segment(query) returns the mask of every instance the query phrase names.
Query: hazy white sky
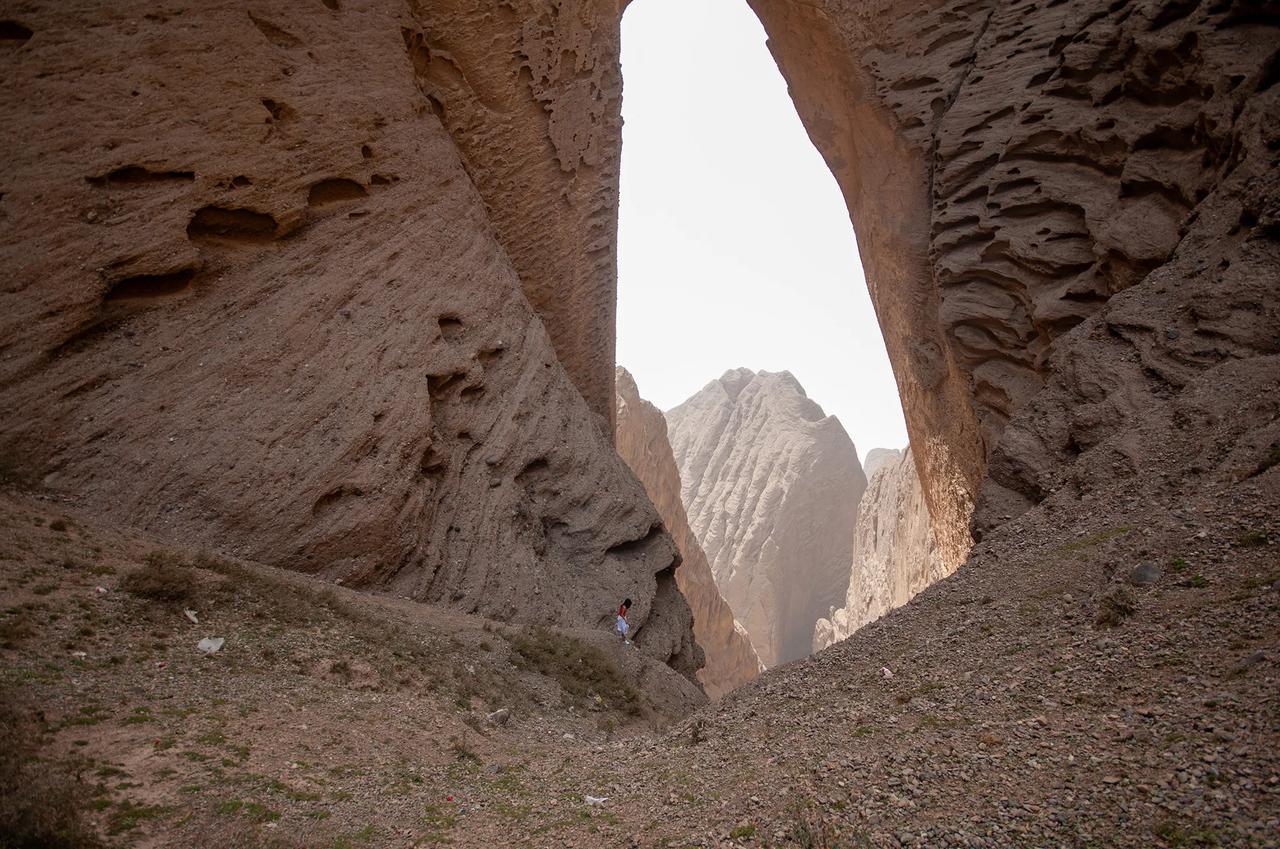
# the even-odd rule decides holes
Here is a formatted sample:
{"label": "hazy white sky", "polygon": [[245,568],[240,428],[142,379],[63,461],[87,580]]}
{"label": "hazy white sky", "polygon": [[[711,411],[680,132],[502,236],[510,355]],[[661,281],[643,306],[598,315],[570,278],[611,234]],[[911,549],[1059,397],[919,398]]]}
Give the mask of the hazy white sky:
{"label": "hazy white sky", "polygon": [[624,125],[620,207],[618,361],[634,374],[642,394],[664,410],[676,405],[731,367],[792,372],[827,413],[838,415],[863,458],[871,447],[905,447],[907,438],[896,388],[867,291],[850,221],[837,184],[809,140],[766,45],[764,31],[744,0],[634,0],[623,18]]}

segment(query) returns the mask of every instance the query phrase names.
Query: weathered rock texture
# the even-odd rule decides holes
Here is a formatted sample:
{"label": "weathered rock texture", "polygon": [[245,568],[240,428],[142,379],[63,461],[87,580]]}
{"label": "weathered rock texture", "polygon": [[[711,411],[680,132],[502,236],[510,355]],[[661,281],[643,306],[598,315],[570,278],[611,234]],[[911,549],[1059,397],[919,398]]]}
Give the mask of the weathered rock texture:
{"label": "weathered rock texture", "polygon": [[[631,596],[639,646],[692,677],[700,663],[687,606],[675,586],[677,553],[657,514],[566,373],[522,287],[503,226],[495,227],[423,80],[422,21],[446,21],[423,4],[318,2],[212,3],[169,13],[152,3],[22,3],[0,49],[7,84],[0,93],[5,159],[0,168],[0,256],[6,281],[0,299],[0,447],[7,467],[78,495],[108,519],[341,581],[517,621],[608,626],[620,598]],[[547,186],[524,185],[539,205],[564,204]],[[493,51],[458,28],[459,49]],[[549,49],[563,33],[529,34]],[[594,263],[586,248],[569,251],[573,262]],[[584,127],[592,117],[569,110]]]}
{"label": "weathered rock texture", "polygon": [[854,526],[866,482],[853,443],[836,417],[825,415],[792,375],[736,369],[726,373],[666,415],[682,486],[682,496],[691,526],[708,558],[718,588],[748,633],[762,663],[771,667],[809,654],[815,622],[845,602]]}
{"label": "weathered rock texture", "polygon": [[869,481],[874,477],[876,471],[883,465],[890,462],[895,462],[902,456],[903,452],[897,449],[873,448],[867,453],[865,462],[863,464],[863,470]]}
{"label": "weathered rock texture", "polygon": [[1280,344],[1275,306],[1277,142],[1277,11],[1261,0],[1093,2],[899,2],[895,0],[753,0],[806,127],[843,188],[904,404],[908,428],[944,561],[953,562],[966,548],[963,517],[989,465],[978,532],[1044,499],[1059,471],[1135,418],[1150,414],[1199,375],[1275,354]]}
{"label": "weathered rock texture", "polygon": [[[1259,281],[1274,280],[1275,128],[1277,16],[1273,5],[1262,0],[1136,0],[1127,3],[966,0],[748,0],[761,19],[805,125],[844,191],[897,381],[942,557],[956,563],[971,544],[967,526],[980,485],[984,494],[978,532],[1042,499],[1055,472],[1197,374],[1231,361],[1273,354],[1276,320],[1260,308]],[[617,3],[602,0],[550,3],[520,0],[497,7],[419,0],[413,32],[422,34],[419,81],[449,129],[568,372],[600,416],[611,415],[614,217],[618,136]],[[1141,360],[1142,365],[1099,384],[1094,367]],[[1177,247],[1207,249],[1213,261],[1178,260]],[[1029,410],[1049,383],[1051,413]],[[1112,322],[1107,302],[1132,289]]]}
{"label": "weathered rock texture", "polygon": [[617,394],[616,439],[617,450],[639,479],[662,517],[666,529],[672,536],[683,558],[675,574],[677,584],[692,609],[695,638],[705,654],[705,664],[697,676],[708,696],[715,698],[746,683],[758,675],[761,665],[745,631],[734,619],[734,614],[717,589],[707,558],[689,524],[681,498],[681,481],[669,441],[667,424],[662,411],[641,397],[633,377],[624,369],[618,368],[615,382]]}
{"label": "weathered rock texture", "polygon": [[828,618],[818,620],[813,637],[813,649],[817,651],[847,637],[859,628],[910,600],[914,595],[949,574],[954,568],[940,558],[912,453],[909,448],[904,452],[885,452],[884,460],[872,474],[860,503],[853,545],[853,558],[846,600],[841,608],[832,610]]}
{"label": "weathered rock texture", "polygon": [[[599,618],[624,591],[639,599],[649,649],[691,669],[689,623],[670,571],[674,550],[628,471],[607,451],[610,433],[590,420],[611,415],[619,86],[617,0],[363,0],[288,0],[175,7],[153,3],[33,0],[0,5],[4,162],[1,166],[0,441],[6,464],[97,500],[105,517],[216,544],[238,539],[249,556],[488,612],[549,620]],[[1258,451],[1277,437],[1271,408],[1280,343],[1279,14],[1266,0],[1020,0],[753,0],[803,119],[845,193],[899,389],[941,558],[952,564],[969,548],[969,514],[979,535],[1063,490],[1079,495],[1148,463],[1165,440],[1132,438],[1134,423],[1197,432],[1230,409],[1230,428],[1184,469],[1253,468]]]}

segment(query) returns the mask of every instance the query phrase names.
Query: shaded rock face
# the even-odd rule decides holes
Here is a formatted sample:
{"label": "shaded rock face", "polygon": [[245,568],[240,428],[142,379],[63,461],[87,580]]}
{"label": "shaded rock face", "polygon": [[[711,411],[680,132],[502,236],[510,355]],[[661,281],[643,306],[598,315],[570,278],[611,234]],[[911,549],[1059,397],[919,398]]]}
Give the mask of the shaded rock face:
{"label": "shaded rock face", "polygon": [[0,47],[8,84],[0,95],[8,154],[0,172],[0,256],[8,283],[0,297],[0,446],[7,469],[78,495],[107,519],[331,579],[516,621],[608,628],[620,598],[630,595],[641,648],[692,677],[700,662],[687,606],[676,587],[677,551],[655,510],[566,373],[455,145],[422,87],[412,35],[416,16],[399,3],[280,3],[249,13],[239,4],[208,4],[170,16],[145,3],[25,3],[21,23],[31,37]]}
{"label": "shaded rock face", "polygon": [[814,652],[845,638],[858,629],[908,601],[916,594],[954,570],[940,557],[912,453],[909,447],[905,452],[888,452],[871,477],[860,504],[854,536],[852,565],[846,599],[842,606],[817,622],[813,637]]}
{"label": "shaded rock face", "polygon": [[[674,550],[632,476],[608,450],[614,406],[612,361],[619,96],[617,0],[412,1],[284,0],[246,11],[244,4],[211,2],[177,15],[144,3],[32,2],[5,13],[0,256],[7,282],[0,296],[0,447],[6,467],[86,494],[106,517],[216,545],[234,542],[255,558],[504,616],[545,621],[600,619],[620,594],[674,600]],[[1280,348],[1280,198],[1277,12],[1260,0],[1013,3],[906,0],[753,0],[806,127],[844,191],[897,382],[941,558],[954,564],[970,546],[968,520],[981,535],[1058,492],[1078,496],[1152,462],[1167,442],[1151,434],[1213,432],[1216,440],[1181,468],[1248,476],[1276,435],[1272,407]],[[646,631],[649,649],[691,669],[689,617],[677,602]]]}
{"label": "shaded rock face", "polygon": [[672,447],[679,468],[683,500],[690,524],[709,560],[718,588],[748,633],[762,662],[769,667],[809,654],[815,622],[844,602],[848,585],[853,529],[866,481],[851,440],[836,417],[826,415],[789,372],[773,373],[737,369],[727,373],[666,414]]}
{"label": "shaded rock face", "polygon": [[761,665],[745,631],[735,622],[733,613],[717,588],[705,555],[689,524],[681,498],[681,482],[669,441],[667,425],[662,412],[640,396],[635,381],[625,369],[619,368],[616,373],[617,409],[616,445],[619,453],[640,480],[682,555],[682,561],[675,574],[677,584],[692,610],[695,639],[705,654],[705,664],[697,676],[708,696],[715,698],[748,682],[759,674]]}
{"label": "shaded rock face", "polygon": [[[1094,471],[1064,472],[1085,452],[1118,435],[1142,415],[1169,415],[1168,400],[1203,373],[1252,360],[1243,370],[1260,373],[1277,349],[1280,325],[1275,309],[1276,209],[1277,15],[1274,5],[1250,0],[1039,3],[749,0],[762,20],[801,117],[844,191],[895,374],[942,557],[953,563],[967,548],[964,517],[982,487],[975,529],[979,534],[1043,500],[1057,484],[1084,487]],[[1132,464],[1143,449],[1107,447],[1095,467]]]}

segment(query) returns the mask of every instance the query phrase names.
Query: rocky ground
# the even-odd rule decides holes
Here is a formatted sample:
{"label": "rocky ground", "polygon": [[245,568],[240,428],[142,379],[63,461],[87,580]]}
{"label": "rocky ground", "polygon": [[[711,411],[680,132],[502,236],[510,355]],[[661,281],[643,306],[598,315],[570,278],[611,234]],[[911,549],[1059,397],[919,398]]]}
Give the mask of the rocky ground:
{"label": "rocky ground", "polygon": [[[637,657],[595,635],[610,664],[575,680],[538,663],[529,632],[392,598],[369,597],[247,564],[166,551],[196,582],[182,601],[141,597],[127,589],[155,545],[81,520],[73,508],[27,492],[3,499],[4,682],[39,762],[40,781],[75,787],[87,821],[109,845],[146,847],[208,845],[307,847],[412,846],[982,846],[1280,846],[1280,530],[1277,467],[1188,496],[1172,487],[1049,501],[978,546],[967,565],[905,606],[818,655],[779,669],[668,726],[659,706],[637,703],[624,682],[647,683]],[[228,638],[221,652],[203,657],[194,644],[212,634]],[[486,718],[501,707],[511,714],[501,726]]]}

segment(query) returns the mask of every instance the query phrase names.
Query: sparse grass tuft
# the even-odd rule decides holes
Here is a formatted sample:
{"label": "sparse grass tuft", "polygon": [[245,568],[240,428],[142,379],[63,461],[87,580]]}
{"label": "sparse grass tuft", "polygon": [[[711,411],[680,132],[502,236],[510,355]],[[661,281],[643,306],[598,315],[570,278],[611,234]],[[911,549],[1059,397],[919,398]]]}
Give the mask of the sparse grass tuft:
{"label": "sparse grass tuft", "polygon": [[195,578],[181,559],[171,554],[157,551],[148,555],[142,567],[124,576],[120,582],[121,589],[133,595],[153,601],[164,602],[180,602],[188,600],[194,596],[196,588]]}
{"label": "sparse grass tuft", "polygon": [[1201,828],[1184,825],[1173,820],[1164,820],[1156,825],[1153,829],[1154,835],[1170,849],[1187,849],[1191,847],[1215,847],[1223,845],[1221,839],[1215,830],[1208,828]]}
{"label": "sparse grass tuft", "polygon": [[1126,587],[1116,586],[1100,599],[1098,612],[1094,623],[1096,628],[1109,628],[1118,626],[1126,619],[1133,615],[1137,609],[1136,601],[1131,592]]}
{"label": "sparse grass tuft", "polygon": [[518,636],[512,641],[517,668],[538,672],[555,680],[575,704],[585,704],[599,697],[607,708],[633,715],[640,715],[644,709],[640,693],[626,680],[613,660],[600,650],[576,638],[544,628],[533,628]]}
{"label": "sparse grass tuft", "polygon": [[1251,529],[1242,535],[1238,540],[1238,544],[1243,547],[1260,547],[1269,544],[1270,536],[1267,531],[1260,529]]}
{"label": "sparse grass tuft", "polygon": [[46,849],[100,849],[103,845],[83,819],[83,812],[91,802],[93,794],[90,788],[57,764],[37,760],[34,745],[38,736],[33,723],[21,712],[14,693],[0,693],[0,847],[42,847]]}

